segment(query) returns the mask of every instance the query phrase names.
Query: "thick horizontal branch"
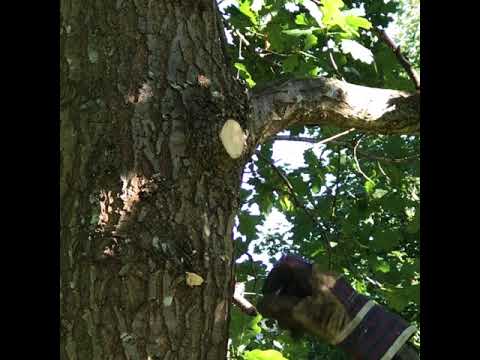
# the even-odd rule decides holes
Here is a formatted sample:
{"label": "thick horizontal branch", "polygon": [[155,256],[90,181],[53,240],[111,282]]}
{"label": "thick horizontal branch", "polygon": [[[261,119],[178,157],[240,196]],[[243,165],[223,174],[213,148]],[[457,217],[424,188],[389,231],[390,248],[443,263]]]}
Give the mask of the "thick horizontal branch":
{"label": "thick horizontal branch", "polygon": [[253,130],[258,142],[262,142],[266,139],[295,124],[312,125],[327,125],[345,129],[354,128],[365,133],[390,134],[419,134],[420,128],[419,93],[411,94],[400,91],[374,88],[356,85],[333,79],[319,78],[303,80],[291,80],[278,85],[273,85],[253,92],[250,98],[251,112],[254,121]]}

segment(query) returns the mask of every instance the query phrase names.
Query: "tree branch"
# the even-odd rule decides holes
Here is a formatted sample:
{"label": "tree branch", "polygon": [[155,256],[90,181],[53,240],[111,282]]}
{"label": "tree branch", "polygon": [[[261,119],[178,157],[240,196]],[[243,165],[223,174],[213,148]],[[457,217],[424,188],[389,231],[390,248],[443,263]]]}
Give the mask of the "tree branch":
{"label": "tree branch", "polygon": [[294,141],[311,143],[315,144],[316,143],[319,141],[318,139],[305,137],[293,135],[277,135],[272,138],[273,140],[284,141]]}
{"label": "tree branch", "polygon": [[399,62],[405,70],[410,78],[414,84],[416,89],[420,91],[420,81],[415,71],[410,63],[400,50],[400,46],[397,46],[394,41],[390,38],[384,30],[378,28],[374,28],[375,32],[379,35],[380,39],[393,51],[397,58]]}
{"label": "tree branch", "polygon": [[314,143],[318,145],[324,144],[330,142],[355,130],[355,128],[352,128],[347,130],[340,133],[338,133],[330,137],[320,140],[316,140],[316,139],[297,136],[283,135],[278,135],[273,138],[275,140],[280,140],[297,141],[301,141]]}
{"label": "tree branch", "polygon": [[363,134],[357,141],[353,149],[353,152],[354,160],[358,169],[357,169],[360,174],[363,175],[364,178],[374,184],[376,183],[369,177],[365,174],[361,168],[360,164],[358,160],[357,153],[357,149],[363,137]]}
{"label": "tree branch", "polygon": [[232,299],[233,302],[241,311],[250,316],[255,316],[259,313],[258,312],[254,305],[253,305],[244,297],[242,285],[241,287],[240,284],[235,284],[235,290]]}
{"label": "tree branch", "polygon": [[354,128],[365,133],[386,134],[420,134],[419,93],[414,94],[393,90],[380,89],[356,85],[334,79],[318,78],[302,80],[290,80],[275,86],[265,87],[261,90],[254,90],[250,96],[251,116],[253,121],[251,134],[255,136],[258,144],[262,142],[281,131],[293,125],[327,125],[345,129]]}

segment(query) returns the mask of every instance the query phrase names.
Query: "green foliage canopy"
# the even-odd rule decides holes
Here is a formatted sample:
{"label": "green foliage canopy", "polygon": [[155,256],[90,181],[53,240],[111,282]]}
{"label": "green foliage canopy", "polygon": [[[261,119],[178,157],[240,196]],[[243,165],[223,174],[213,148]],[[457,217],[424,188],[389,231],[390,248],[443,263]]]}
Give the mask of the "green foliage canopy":
{"label": "green foliage canopy", "polygon": [[[268,269],[267,262],[253,259],[259,254],[273,263],[282,252],[297,253],[344,274],[357,290],[402,315],[406,320],[419,325],[420,303],[419,291],[420,275],[420,204],[419,137],[368,135],[353,131],[321,145],[313,145],[342,131],[327,127],[293,127],[281,134],[283,138],[300,139],[310,144],[296,164],[274,163],[272,159],[274,139],[262,145],[246,167],[241,195],[243,206],[238,218],[237,236],[235,244],[237,282],[245,282],[248,299],[255,303]],[[414,87],[392,51],[373,33],[372,28],[386,28],[395,16],[399,25],[406,27],[399,33],[400,44],[416,67],[419,63],[418,1],[410,0],[384,2],[380,0],[238,0],[223,9],[227,28],[232,37],[228,50],[234,68],[249,87],[263,87],[270,82],[292,78],[337,77],[358,85],[413,91]],[[343,352],[308,337],[295,340],[277,328],[274,323],[259,316],[253,320],[234,308],[231,321],[230,358],[235,359],[345,359]],[[273,210],[285,215],[288,231],[273,230],[259,231]],[[414,345],[421,346],[418,334]]]}

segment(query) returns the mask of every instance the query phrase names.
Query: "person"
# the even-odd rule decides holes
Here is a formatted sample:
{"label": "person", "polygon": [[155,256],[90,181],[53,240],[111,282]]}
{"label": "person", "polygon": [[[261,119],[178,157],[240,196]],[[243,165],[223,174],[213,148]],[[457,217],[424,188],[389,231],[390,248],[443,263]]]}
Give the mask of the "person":
{"label": "person", "polygon": [[415,326],[411,325],[399,316],[356,291],[342,276],[329,271],[325,271],[318,265],[314,265],[297,256],[288,255],[281,258],[268,275],[263,288],[263,298],[257,305],[257,309],[264,317],[276,319],[281,329],[289,329],[294,337],[307,333],[328,343],[342,348],[356,360],[415,360],[420,358],[408,341],[417,331]]}

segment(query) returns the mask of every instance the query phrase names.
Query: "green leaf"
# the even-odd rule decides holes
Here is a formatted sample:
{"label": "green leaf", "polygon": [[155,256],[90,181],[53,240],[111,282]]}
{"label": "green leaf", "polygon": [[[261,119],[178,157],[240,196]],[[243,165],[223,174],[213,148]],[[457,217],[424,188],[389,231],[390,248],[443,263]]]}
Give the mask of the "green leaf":
{"label": "green leaf", "polygon": [[272,209],[273,205],[273,200],[270,194],[262,194],[262,196],[260,196],[256,199],[258,199],[258,204],[260,211],[263,215],[266,215],[270,213]]}
{"label": "green leaf", "polygon": [[247,69],[245,65],[241,63],[238,63],[238,62],[234,64],[235,68],[239,69],[237,70],[243,71],[249,74]]}
{"label": "green leaf", "polygon": [[242,203],[244,203],[247,198],[253,193],[251,192],[253,191],[242,188],[240,190],[240,198]]}
{"label": "green leaf", "polygon": [[233,65],[239,70],[239,72],[245,80],[249,86],[250,88],[254,87],[256,83],[253,80],[250,73],[247,69],[245,65],[237,62]]}
{"label": "green leaf", "polygon": [[339,0],[321,0],[323,15],[323,19],[322,17],[323,24],[327,26],[327,28],[333,28],[336,24],[343,29],[348,31],[346,24],[345,18],[340,10],[344,5],[343,1]]}
{"label": "green leaf", "polygon": [[402,237],[398,231],[390,229],[377,229],[373,236],[374,240],[373,241],[373,245],[377,250],[382,251],[389,251],[395,248],[399,243]]}
{"label": "green leaf", "polygon": [[375,271],[379,272],[386,273],[390,271],[390,264],[387,262],[383,260],[382,260],[378,262],[375,267]]}
{"label": "green leaf", "polygon": [[402,172],[396,166],[387,164],[388,165],[383,165],[382,163],[382,165],[387,173],[392,182],[392,185],[395,186],[399,186],[401,182],[402,178]]}
{"label": "green leaf", "polygon": [[371,194],[373,191],[375,187],[375,183],[371,182],[373,181],[367,180],[364,185],[365,191],[369,194]]}
{"label": "green leaf", "polygon": [[360,28],[367,29],[367,30],[371,28],[372,26],[371,22],[366,19],[362,17],[351,15],[346,15],[345,18],[346,24],[356,30]]}
{"label": "green leaf", "polygon": [[282,353],[272,349],[266,350],[255,349],[255,350],[245,352],[244,357],[247,360],[288,360],[287,358],[283,357]]}
{"label": "green leaf", "polygon": [[345,220],[346,221],[342,221],[342,233],[346,235],[351,235],[353,234],[355,230],[355,225],[357,224],[352,224],[352,222]]}
{"label": "green leaf", "polygon": [[242,241],[242,239],[241,238],[237,238],[236,240],[235,238],[235,254],[234,252],[235,259],[237,259],[242,256],[242,255],[248,251],[248,249],[250,242],[248,241]]}
{"label": "green leaf", "polygon": [[373,198],[378,199],[382,198],[384,195],[388,193],[388,190],[382,189],[375,189],[375,190],[372,195]]}
{"label": "green leaf", "polygon": [[257,314],[251,321],[249,325],[249,329],[252,333],[255,336],[260,333],[262,329],[261,328],[258,324],[262,319],[262,316],[259,314]]}
{"label": "green leaf", "polygon": [[406,297],[411,301],[419,305],[420,305],[420,286],[417,282],[417,284],[413,284],[405,287],[404,291],[405,293],[405,297]]}
{"label": "green leaf", "polygon": [[294,226],[292,230],[293,230],[295,238],[301,239],[305,239],[309,237],[313,229],[312,228],[312,222],[311,217],[307,216],[303,211],[298,213],[294,220]]}
{"label": "green leaf", "polygon": [[400,312],[408,305],[410,299],[406,296],[405,295],[404,289],[398,288],[391,288],[387,291],[383,292],[383,293],[385,297],[388,301],[388,305],[395,311]]}
{"label": "green leaf", "polygon": [[296,15],[295,19],[295,23],[298,25],[308,25],[305,15],[306,14],[301,13],[301,14]]}
{"label": "green leaf", "polygon": [[299,58],[301,58],[297,55],[290,55],[282,62],[284,71],[287,72],[293,72],[298,65],[299,63]]}
{"label": "green leaf", "polygon": [[322,5],[323,5],[326,10],[336,9],[340,9],[343,8],[344,4],[342,0],[321,0]]}
{"label": "green leaf", "polygon": [[299,65],[294,73],[295,76],[300,77],[313,76],[317,76],[318,72],[318,68],[313,61],[300,61]]}
{"label": "green leaf", "polygon": [[253,25],[256,25],[257,23],[257,17],[255,13],[251,10],[251,0],[244,0],[246,1],[241,1],[240,4],[239,8],[240,12],[248,17]]}
{"label": "green leaf", "polygon": [[294,210],[294,205],[291,201],[288,195],[282,195],[279,200],[281,207],[282,210],[288,212]]}
{"label": "green leaf", "polygon": [[252,240],[257,238],[257,231],[256,226],[260,224],[263,219],[263,217],[259,215],[252,215],[248,213],[239,213],[239,225],[238,230],[241,234],[245,235],[248,241]]}
{"label": "green leaf", "polygon": [[246,78],[247,85],[251,88],[253,88],[256,84],[257,83],[250,78]]}
{"label": "green leaf", "polygon": [[365,281],[361,280],[353,279],[352,283],[352,287],[358,292],[363,294],[366,292],[367,288]]}
{"label": "green leaf", "polygon": [[317,44],[318,40],[317,36],[316,36],[312,34],[308,34],[305,38],[304,43],[304,50],[307,50],[311,48]]}
{"label": "green leaf", "polygon": [[287,45],[285,37],[282,33],[283,27],[279,24],[270,22],[267,26],[265,30],[265,34],[267,39],[270,44],[270,48],[275,51],[282,52],[284,51]]}
{"label": "green leaf", "polygon": [[382,202],[383,200],[382,207],[386,210],[392,212],[390,213],[398,214],[402,213],[404,210],[405,205],[404,200],[399,195],[398,197],[398,193],[389,193],[387,196],[383,197]]}
{"label": "green leaf", "polygon": [[333,55],[335,62],[337,65],[341,65],[342,66],[347,64],[348,62],[347,58],[344,54],[335,52],[334,51]]}
{"label": "green leaf", "polygon": [[320,192],[321,188],[321,184],[315,183],[313,183],[311,189],[312,193],[316,194]]}

